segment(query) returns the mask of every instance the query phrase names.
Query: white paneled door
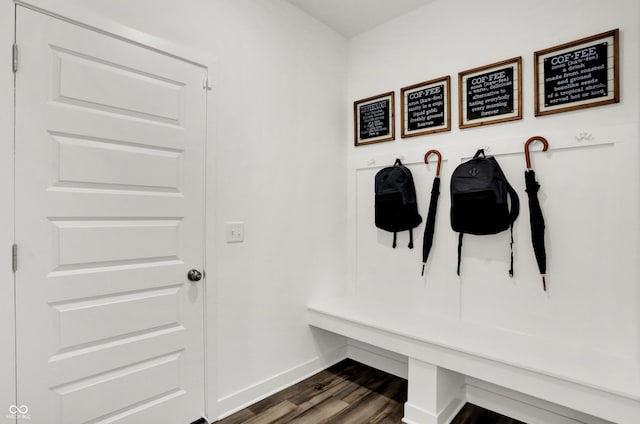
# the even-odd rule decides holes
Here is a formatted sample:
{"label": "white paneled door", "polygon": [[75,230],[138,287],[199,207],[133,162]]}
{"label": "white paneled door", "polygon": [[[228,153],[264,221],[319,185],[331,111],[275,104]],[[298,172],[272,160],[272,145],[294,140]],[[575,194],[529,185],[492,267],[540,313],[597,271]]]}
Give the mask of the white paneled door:
{"label": "white paneled door", "polygon": [[16,74],[16,241],[19,253],[16,276],[17,342],[17,405],[26,405],[30,424],[128,423],[188,424],[202,416],[204,407],[204,279],[194,283],[187,278],[190,269],[203,270],[204,167],[206,96],[203,86],[206,69],[173,57],[18,6],[16,38],[19,50],[19,68]]}

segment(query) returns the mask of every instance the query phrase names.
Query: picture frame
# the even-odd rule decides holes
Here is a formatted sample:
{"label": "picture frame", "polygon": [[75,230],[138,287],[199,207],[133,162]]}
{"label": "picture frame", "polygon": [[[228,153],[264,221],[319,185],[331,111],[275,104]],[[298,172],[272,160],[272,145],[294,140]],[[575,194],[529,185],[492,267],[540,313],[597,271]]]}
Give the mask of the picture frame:
{"label": "picture frame", "polygon": [[542,50],[534,52],[534,87],[535,116],[541,116],[620,102],[619,71],[619,29],[609,31]]}
{"label": "picture frame", "polygon": [[522,56],[463,71],[459,73],[458,83],[459,103],[459,127],[462,129],[522,119]]}
{"label": "picture frame", "polygon": [[401,138],[405,138],[450,131],[451,125],[450,76],[446,76],[401,88]]}
{"label": "picture frame", "polygon": [[358,146],[395,140],[395,92],[391,91],[354,102],[354,145]]}

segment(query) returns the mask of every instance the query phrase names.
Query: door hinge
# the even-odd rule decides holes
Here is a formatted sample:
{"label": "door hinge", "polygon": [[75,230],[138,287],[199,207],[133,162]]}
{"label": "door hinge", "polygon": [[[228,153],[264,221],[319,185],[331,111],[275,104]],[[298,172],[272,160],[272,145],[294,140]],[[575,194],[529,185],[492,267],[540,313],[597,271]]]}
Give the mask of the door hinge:
{"label": "door hinge", "polygon": [[17,271],[18,267],[18,248],[17,244],[14,243],[12,246],[12,269],[14,273]]}
{"label": "door hinge", "polygon": [[15,42],[13,45],[12,52],[12,69],[15,74],[18,70],[18,46]]}
{"label": "door hinge", "polygon": [[206,91],[211,91],[212,89],[212,88],[209,84],[209,82],[208,77],[205,77],[203,81],[203,89]]}

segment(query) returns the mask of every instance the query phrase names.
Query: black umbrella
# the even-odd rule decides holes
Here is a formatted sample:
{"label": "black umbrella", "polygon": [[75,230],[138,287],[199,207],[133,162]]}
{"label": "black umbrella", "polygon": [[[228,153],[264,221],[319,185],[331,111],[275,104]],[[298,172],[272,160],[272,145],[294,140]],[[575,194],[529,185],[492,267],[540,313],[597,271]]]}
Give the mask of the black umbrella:
{"label": "black umbrella", "polygon": [[535,173],[531,168],[529,148],[529,144],[537,140],[543,142],[543,151],[547,151],[548,147],[548,143],[546,139],[540,136],[534,136],[527,140],[524,147],[526,163],[527,168],[525,172],[525,184],[529,202],[531,234],[533,248],[540,273],[542,277],[543,288],[546,292],[546,282],[545,278],[546,270],[546,255],[544,239],[545,226],[544,219],[537,193],[538,193],[540,186],[535,177]]}
{"label": "black umbrella", "polygon": [[433,239],[435,224],[435,219],[440,191],[440,170],[442,158],[441,153],[437,150],[429,150],[424,157],[424,162],[428,165],[428,157],[432,154],[436,154],[438,158],[436,173],[432,188],[430,202],[427,219],[426,220],[423,242],[422,276],[424,272],[427,259],[433,243]]}

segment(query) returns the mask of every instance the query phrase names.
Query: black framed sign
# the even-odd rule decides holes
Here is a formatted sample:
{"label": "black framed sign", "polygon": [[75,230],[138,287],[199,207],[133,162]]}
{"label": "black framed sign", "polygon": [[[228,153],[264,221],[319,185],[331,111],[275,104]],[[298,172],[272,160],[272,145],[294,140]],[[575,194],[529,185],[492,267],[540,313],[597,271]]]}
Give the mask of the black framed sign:
{"label": "black framed sign", "polygon": [[394,114],[394,92],[386,93],[360,100],[354,102],[354,142],[356,146],[393,140],[395,137]]}
{"label": "black framed sign", "polygon": [[522,87],[521,56],[503,61],[465,71],[459,73],[459,120],[460,128],[466,128],[522,119]]}
{"label": "black framed sign", "polygon": [[610,31],[543,50],[534,52],[535,103],[535,115],[539,116],[619,102],[619,76],[618,41],[619,29]]}
{"label": "black framed sign", "polygon": [[450,131],[450,76],[444,77],[405,87],[401,89],[401,106],[402,126],[401,137],[404,138],[446,131]]}

